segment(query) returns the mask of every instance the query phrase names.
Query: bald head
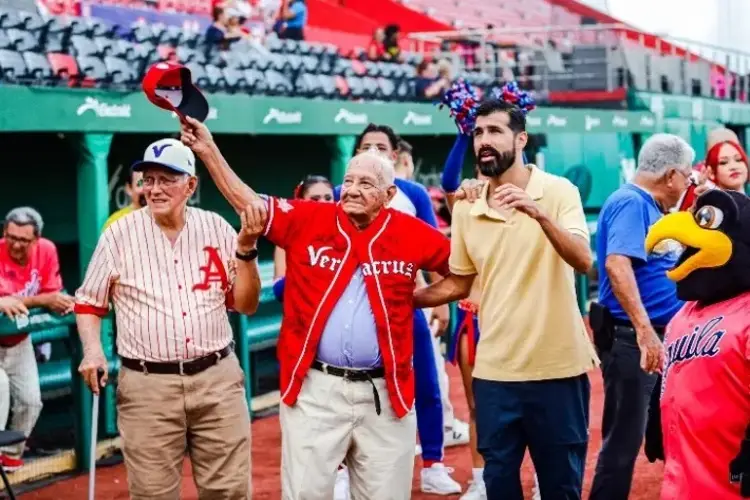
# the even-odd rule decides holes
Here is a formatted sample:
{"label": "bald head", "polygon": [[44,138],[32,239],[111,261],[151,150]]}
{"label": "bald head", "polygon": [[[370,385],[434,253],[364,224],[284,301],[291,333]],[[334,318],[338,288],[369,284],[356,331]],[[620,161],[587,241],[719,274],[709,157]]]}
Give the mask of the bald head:
{"label": "bald head", "polygon": [[386,189],[394,184],[395,174],[395,168],[393,163],[389,158],[375,150],[370,150],[358,154],[351,159],[347,167],[347,171],[354,169],[361,169],[374,173],[378,181],[378,186],[383,189]]}

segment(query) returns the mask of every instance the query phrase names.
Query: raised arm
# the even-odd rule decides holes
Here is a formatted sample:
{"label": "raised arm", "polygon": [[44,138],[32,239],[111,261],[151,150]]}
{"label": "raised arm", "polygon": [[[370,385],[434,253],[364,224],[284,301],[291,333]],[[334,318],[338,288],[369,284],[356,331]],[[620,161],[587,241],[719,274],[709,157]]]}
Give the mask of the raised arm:
{"label": "raised arm", "polygon": [[459,134],[456,139],[448,156],[446,159],[441,177],[441,186],[446,194],[446,199],[448,207],[451,212],[456,199],[454,193],[459,189],[461,182],[461,175],[467,149],[471,141],[471,137],[464,134]]}
{"label": "raised arm", "polygon": [[215,143],[209,130],[204,124],[190,117],[186,117],[181,122],[181,139],[184,144],[191,148],[194,152],[203,162],[217,187],[224,197],[238,213],[242,213],[249,204],[260,198],[258,194],[240,179],[236,173],[230,167]]}

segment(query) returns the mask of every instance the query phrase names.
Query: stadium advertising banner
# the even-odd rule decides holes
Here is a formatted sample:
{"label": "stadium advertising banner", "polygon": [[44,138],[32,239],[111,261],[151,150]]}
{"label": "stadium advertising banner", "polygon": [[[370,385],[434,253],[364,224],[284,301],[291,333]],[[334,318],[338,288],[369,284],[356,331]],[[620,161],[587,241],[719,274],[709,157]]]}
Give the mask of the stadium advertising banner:
{"label": "stadium advertising banner", "polygon": [[712,121],[736,125],[750,125],[750,105],[725,100],[669,95],[645,92],[631,92],[629,96],[629,104],[632,109],[650,110],[657,119],[667,119],[671,118],[686,119],[697,121]]}
{"label": "stadium advertising banner", "polygon": [[[431,135],[454,134],[456,129],[447,111],[429,103],[390,103],[313,100],[309,99],[221,94],[208,95],[210,107],[207,123],[213,132],[230,134],[301,135],[346,135],[359,133],[364,125],[371,122],[390,125],[399,133],[407,135]],[[0,87],[0,132],[130,132],[153,133],[173,132],[177,129],[176,116],[151,105],[142,93],[120,93],[81,89],[37,88],[17,86]],[[647,111],[621,111],[554,108],[539,108],[528,117],[529,130],[534,133],[572,133],[653,132],[658,129],[654,115]]]}

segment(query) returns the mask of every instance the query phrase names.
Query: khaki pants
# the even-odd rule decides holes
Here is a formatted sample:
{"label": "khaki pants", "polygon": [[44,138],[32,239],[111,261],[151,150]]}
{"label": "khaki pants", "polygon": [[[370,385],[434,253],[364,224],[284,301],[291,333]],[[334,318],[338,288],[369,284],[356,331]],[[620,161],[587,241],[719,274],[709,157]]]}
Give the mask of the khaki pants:
{"label": "khaki pants", "polygon": [[210,368],[194,376],[147,374],[122,367],[119,375],[117,395],[118,425],[122,441],[131,499],[176,500],[180,498],[180,486],[185,453],[189,454],[200,500],[243,500],[251,498],[250,473],[250,422],[244,387],[244,375],[235,356],[231,355]]}
{"label": "khaki pants", "polygon": [[287,500],[330,500],[333,496],[337,468],[343,462],[349,467],[351,500],[406,500],[410,498],[414,463],[414,450],[416,443],[416,419],[414,410],[400,420],[393,414],[384,379],[375,379],[374,383],[379,393],[382,409],[381,415],[376,415],[372,385],[368,382],[352,382],[310,368],[296,404],[292,407],[282,404],[280,410],[280,421],[282,433],[282,499]]}
{"label": "khaki pants", "polygon": [[[37,364],[31,337],[27,336],[21,343],[11,347],[0,347],[0,430],[5,430],[12,403],[12,417],[9,429],[19,431],[28,437],[31,433],[42,410],[42,404]],[[21,458],[26,443],[22,443],[0,450],[0,453],[5,453],[15,458]]]}

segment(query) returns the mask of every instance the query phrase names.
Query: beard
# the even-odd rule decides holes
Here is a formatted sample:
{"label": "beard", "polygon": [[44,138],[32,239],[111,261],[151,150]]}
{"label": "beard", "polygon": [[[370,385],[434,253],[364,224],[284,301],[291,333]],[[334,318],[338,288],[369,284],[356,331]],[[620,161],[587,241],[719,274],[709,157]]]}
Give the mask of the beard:
{"label": "beard", "polygon": [[[486,147],[479,150],[477,157],[477,166],[481,174],[488,177],[498,177],[510,168],[516,162],[516,155],[514,150],[505,151],[501,153],[493,148]],[[490,154],[485,156],[486,152]]]}

